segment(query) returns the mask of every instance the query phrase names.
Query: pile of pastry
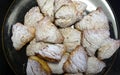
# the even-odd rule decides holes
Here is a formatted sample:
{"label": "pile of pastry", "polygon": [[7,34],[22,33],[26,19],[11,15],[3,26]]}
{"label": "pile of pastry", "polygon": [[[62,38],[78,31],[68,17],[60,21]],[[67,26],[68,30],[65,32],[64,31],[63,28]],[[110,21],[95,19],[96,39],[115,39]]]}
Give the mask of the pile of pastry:
{"label": "pile of pastry", "polygon": [[32,7],[25,15],[24,20],[24,24],[20,23],[19,22],[13,25],[12,30],[12,35],[11,39],[13,43],[13,47],[17,50],[19,51],[24,45],[28,44],[26,48],[26,54],[28,57],[28,59],[26,71],[27,75],[49,75],[54,74],[75,75],[83,75],[83,74],[87,75],[91,74],[93,75],[98,73],[102,71],[102,70],[106,65],[102,60],[110,58],[116,51],[120,46],[120,40],[117,40],[110,38],[109,25],[108,20],[102,9],[100,7],[93,11],[87,14],[86,11],[87,5],[84,3],[78,0],[79,1],[71,0],[37,0],[38,6]]}

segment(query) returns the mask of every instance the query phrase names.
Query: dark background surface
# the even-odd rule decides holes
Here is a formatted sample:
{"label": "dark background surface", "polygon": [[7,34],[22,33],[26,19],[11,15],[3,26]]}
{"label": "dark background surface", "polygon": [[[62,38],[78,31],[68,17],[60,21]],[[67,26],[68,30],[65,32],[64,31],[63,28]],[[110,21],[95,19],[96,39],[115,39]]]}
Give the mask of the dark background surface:
{"label": "dark background surface", "polygon": [[[7,60],[6,62],[2,49],[2,45],[1,40],[0,38],[0,75],[14,75],[14,74],[7,63]],[[0,0],[0,32],[2,30],[2,26],[5,15],[8,8],[13,0]],[[110,4],[113,9],[115,14],[118,21],[119,28],[120,30],[120,4],[119,0],[107,0]],[[120,51],[118,51],[117,55],[117,59],[114,64],[110,73],[108,74],[111,75],[120,75]],[[1,38],[1,34],[0,37]]]}
{"label": "dark background surface", "polygon": [[[1,37],[1,33],[0,36],[0,75],[14,75],[13,71],[12,71],[7,63],[7,61],[5,59],[2,49]],[[0,0],[0,32],[2,30],[2,26],[4,18],[5,15],[8,8],[13,0]]]}

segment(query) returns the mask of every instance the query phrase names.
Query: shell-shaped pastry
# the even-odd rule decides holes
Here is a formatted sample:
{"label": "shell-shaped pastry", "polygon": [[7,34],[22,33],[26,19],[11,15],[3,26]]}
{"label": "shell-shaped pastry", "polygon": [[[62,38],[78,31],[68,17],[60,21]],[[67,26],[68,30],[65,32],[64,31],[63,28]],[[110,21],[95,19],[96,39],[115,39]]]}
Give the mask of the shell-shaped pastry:
{"label": "shell-shaped pastry", "polygon": [[81,32],[77,30],[70,27],[66,28],[64,28],[60,29],[60,31],[64,37],[64,42],[63,43],[67,48],[67,52],[71,52],[73,50],[78,46],[76,45],[80,45],[81,41]]}
{"label": "shell-shaped pastry", "polygon": [[82,44],[84,48],[85,46],[86,51],[87,49],[88,55],[93,56],[94,56],[95,53],[98,48],[100,48],[101,44],[103,43],[105,39],[109,38],[109,36],[110,34],[108,30],[100,29],[102,30],[85,30],[83,31]]}
{"label": "shell-shaped pastry", "polygon": [[75,50],[71,52],[71,53],[68,59],[64,64],[64,67],[63,68],[66,73],[73,73],[86,72],[87,68],[87,54],[82,46],[77,46]]}
{"label": "shell-shaped pastry", "polygon": [[49,17],[51,21],[54,21],[54,1],[56,0],[37,0],[37,2],[41,10],[41,11],[44,15],[45,16]]}
{"label": "shell-shaped pastry", "polygon": [[102,71],[102,69],[106,66],[104,62],[99,60],[95,57],[88,57],[87,68],[86,74],[90,75],[89,74],[91,75],[92,73],[93,75],[98,73]]}
{"label": "shell-shaped pastry", "polygon": [[37,7],[32,7],[26,14],[24,18],[24,25],[29,26],[34,26],[35,27],[37,22],[39,22],[42,18],[43,20],[43,16],[40,12],[40,11],[39,7],[35,6]]}
{"label": "shell-shaped pastry", "polygon": [[35,36],[35,28],[31,27],[28,27],[20,23],[17,23],[13,25],[12,30],[12,35],[11,39],[13,43],[13,47],[17,50],[19,50],[27,43],[32,40]]}
{"label": "shell-shaped pastry", "polygon": [[36,37],[36,41],[39,41],[53,43],[62,43],[64,39],[62,35],[55,25],[52,23],[48,17],[46,17],[38,23],[36,27],[36,35],[35,33]]}
{"label": "shell-shaped pastry", "polygon": [[62,57],[62,59],[57,63],[53,63],[47,62],[48,66],[49,66],[53,74],[63,74],[64,73],[63,68],[64,63],[66,62],[69,56],[68,52],[67,54],[66,52]]}
{"label": "shell-shaped pastry", "polygon": [[40,42],[36,43],[38,42],[34,43],[32,43],[27,46],[26,52],[27,56],[30,56],[37,55],[44,59],[45,60],[49,61],[50,62],[57,62],[61,60],[63,54],[65,53],[66,49],[64,45],[60,44],[52,44]]}
{"label": "shell-shaped pastry", "polygon": [[109,30],[109,26],[107,16],[106,16],[101,8],[98,8],[98,9],[85,16],[84,17],[81,21],[80,21],[74,26],[79,30],[83,30],[94,29],[98,30],[96,29],[105,29]]}
{"label": "shell-shaped pastry", "polygon": [[109,38],[107,39],[103,42],[101,46],[98,50],[98,58],[101,59],[106,59],[111,57],[116,51],[120,46],[120,40],[116,40]]}

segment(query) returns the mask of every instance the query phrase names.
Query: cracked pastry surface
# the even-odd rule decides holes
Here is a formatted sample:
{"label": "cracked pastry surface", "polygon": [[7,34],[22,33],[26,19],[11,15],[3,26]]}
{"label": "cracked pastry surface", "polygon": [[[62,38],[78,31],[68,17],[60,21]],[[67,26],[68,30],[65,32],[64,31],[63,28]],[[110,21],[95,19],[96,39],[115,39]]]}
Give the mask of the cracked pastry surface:
{"label": "cracked pastry surface", "polygon": [[41,10],[41,11],[44,15],[45,16],[49,17],[51,21],[54,21],[54,1],[56,0],[37,0],[37,2]]}
{"label": "cracked pastry surface", "polygon": [[102,30],[84,30],[83,33],[82,44],[84,48],[85,48],[88,53],[88,55],[93,56],[94,56],[95,53],[98,48],[100,48],[100,47],[102,43],[102,41],[103,43],[105,39],[109,38],[109,36],[110,34],[108,30],[100,29]]}
{"label": "cracked pastry surface", "polygon": [[47,42],[52,43],[62,43],[64,39],[62,35],[56,26],[52,23],[48,17],[46,17],[40,21],[36,26],[36,35],[35,33],[36,37],[36,40],[39,41]]}
{"label": "cracked pastry surface", "polygon": [[[73,2],[69,0],[70,1],[66,0],[68,1],[64,1],[66,2],[61,4],[61,6],[59,3],[59,10],[57,6],[57,10],[58,9],[55,14],[55,19],[56,17],[55,22],[55,24],[60,27],[64,27],[63,28],[70,26],[75,23],[75,22],[79,20],[80,17],[81,19],[84,10],[86,9],[86,5],[79,1],[77,2]],[[65,0],[60,0],[61,2]]]}
{"label": "cracked pastry surface", "polygon": [[80,21],[74,26],[79,30],[83,30],[94,29],[98,30],[96,29],[105,29],[109,30],[109,26],[107,17],[104,13],[101,8],[98,8],[98,9],[85,16],[84,17],[81,21]]}
{"label": "cracked pastry surface", "polygon": [[33,7],[25,14],[24,21],[24,25],[29,26],[34,26],[35,27],[37,22],[39,22],[42,18],[43,20],[43,16],[40,12],[40,11],[39,7],[35,6],[37,7]]}
{"label": "cracked pastry surface", "polygon": [[67,54],[66,52],[62,57],[62,59],[57,63],[53,63],[47,62],[48,66],[49,66],[53,74],[63,74],[64,73],[63,68],[64,63],[66,62],[69,56],[68,52]]}
{"label": "cracked pastry surface", "polygon": [[45,60],[49,61],[50,62],[57,62],[61,60],[63,54],[65,53],[66,49],[64,45],[62,44],[52,44],[40,42],[36,43],[32,43],[27,46],[26,52],[27,56],[32,56],[38,54],[36,55],[40,55],[40,57],[41,57]]}
{"label": "cracked pastry surface", "polygon": [[80,1],[78,1],[72,0],[72,2],[76,8],[77,12],[77,17],[78,17],[77,21],[81,20],[83,18],[83,14],[85,10],[87,7],[88,6],[84,3]]}
{"label": "cracked pastry surface", "polygon": [[111,57],[116,51],[120,46],[120,40],[116,40],[109,38],[107,39],[103,42],[101,46],[98,50],[98,58],[101,59],[106,59]]}
{"label": "cracked pastry surface", "polygon": [[96,74],[102,71],[102,69],[106,66],[104,62],[99,60],[95,57],[88,57],[87,68],[86,74],[89,74],[87,75],[92,74]]}
{"label": "cracked pastry surface", "polygon": [[76,45],[80,45],[81,41],[81,32],[77,30],[70,27],[66,28],[64,28],[60,29],[60,31],[64,37],[64,39],[63,43],[66,47],[67,48],[67,52],[71,52],[73,50],[78,46]]}
{"label": "cracked pastry surface", "polygon": [[55,0],[54,11],[55,13],[63,6],[67,5],[73,1],[70,0]]}
{"label": "cracked pastry surface", "polygon": [[82,46],[77,46],[74,51],[72,51],[68,59],[64,64],[63,68],[66,74],[67,73],[74,73],[85,72],[87,68],[87,54]]}
{"label": "cracked pastry surface", "polygon": [[31,27],[24,26],[24,25],[20,23],[17,23],[13,25],[12,30],[12,35],[11,39],[13,43],[13,47],[17,50],[20,50],[23,46],[34,38],[35,34],[35,28]]}

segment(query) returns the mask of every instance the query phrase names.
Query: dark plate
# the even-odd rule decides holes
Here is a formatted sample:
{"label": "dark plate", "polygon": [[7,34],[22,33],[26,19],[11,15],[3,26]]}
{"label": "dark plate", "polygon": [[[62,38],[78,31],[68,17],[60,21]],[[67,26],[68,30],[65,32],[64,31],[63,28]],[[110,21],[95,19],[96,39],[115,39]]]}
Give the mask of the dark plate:
{"label": "dark plate", "polygon": [[[14,0],[14,1],[10,7],[5,18],[5,19],[2,30],[2,40],[3,50],[7,60],[10,66],[15,73],[15,74],[20,75],[25,75],[26,73],[27,58],[25,48],[26,50],[26,46],[25,46],[19,51],[17,51],[13,48],[11,38],[12,35],[11,32],[12,25],[16,23],[16,22],[20,22],[23,23],[24,19],[24,17],[27,11],[31,8],[35,6],[37,6],[37,4],[35,0]],[[115,19],[115,17],[112,10],[111,9],[111,8],[108,3],[104,0],[83,0],[84,2],[88,4],[87,12],[88,10],[88,12],[97,8],[95,7],[102,7],[104,11],[107,15],[109,20],[110,27],[111,37],[117,39],[118,39],[118,34],[117,23]],[[102,75],[106,74],[107,75],[107,74],[110,70],[116,58],[116,55],[117,51],[112,57],[106,60],[103,61],[107,64],[106,68],[104,68],[102,72],[97,75]],[[92,8],[89,8],[90,7]]]}

